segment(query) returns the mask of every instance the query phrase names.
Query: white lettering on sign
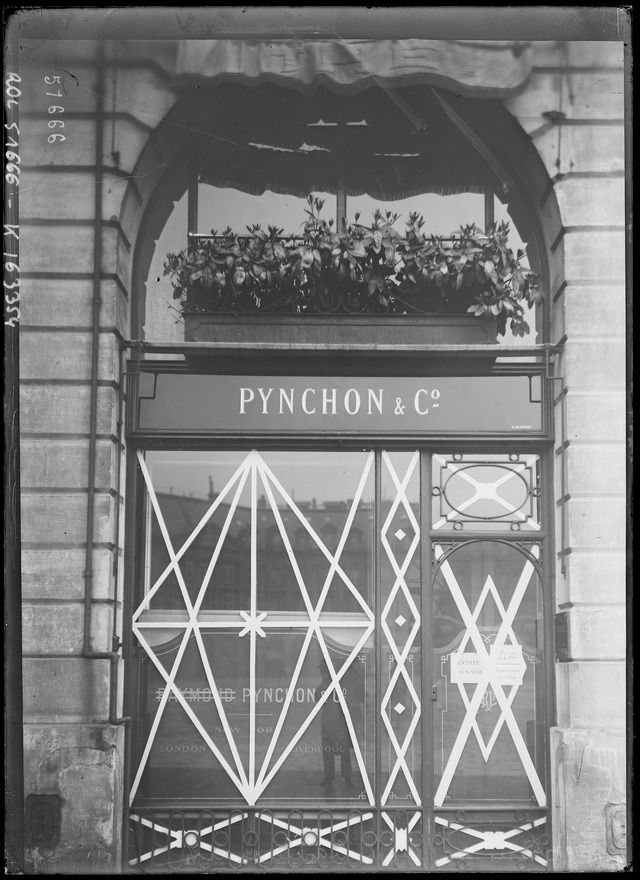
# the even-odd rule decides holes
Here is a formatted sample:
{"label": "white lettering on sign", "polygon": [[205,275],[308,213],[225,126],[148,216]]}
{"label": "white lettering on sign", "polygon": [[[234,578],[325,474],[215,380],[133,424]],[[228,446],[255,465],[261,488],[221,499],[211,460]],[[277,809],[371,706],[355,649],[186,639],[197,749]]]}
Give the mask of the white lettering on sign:
{"label": "white lettering on sign", "polygon": [[307,405],[307,398],[309,394],[315,395],[316,391],[314,389],[306,388],[302,394],[302,407],[303,411],[307,414],[315,414],[315,406],[313,409],[309,409]]}
{"label": "white lettering on sign", "polygon": [[481,679],[487,665],[490,666],[495,665],[495,672],[489,677],[502,685],[521,685],[527,667],[522,655],[522,647],[518,645],[507,645],[502,648],[498,657],[494,658],[492,649],[487,661],[475,653],[451,653],[450,658],[451,683],[475,683]]}
{"label": "white lettering on sign", "polygon": [[[429,411],[429,407],[424,405],[428,400],[435,401],[440,398],[440,394],[439,390],[435,389],[430,392],[426,389],[418,389],[415,394],[414,401],[414,408],[417,414],[422,415],[427,415]],[[439,406],[438,402],[431,405],[435,407]]]}
{"label": "white lettering on sign", "polygon": [[267,407],[267,403],[270,396],[272,394],[273,388],[269,388],[266,394],[262,388],[257,389],[263,401],[263,406],[262,413],[266,415],[268,411]]}
{"label": "white lettering on sign", "polygon": [[378,388],[378,392],[377,397],[374,389],[368,388],[368,414],[371,415],[372,413],[372,404],[375,404],[379,414],[382,414],[383,411],[382,406],[383,390]]}
{"label": "white lettering on sign", "polygon": [[[330,389],[322,388],[322,411],[323,415],[329,414],[336,415],[336,407],[337,389]],[[331,406],[330,414],[328,407]]]}
{"label": "white lettering on sign", "polygon": [[280,388],[280,403],[279,414],[283,415],[283,403],[287,405],[291,414],[293,414],[293,407],[294,389],[291,387],[289,396],[288,397],[285,388]]}
{"label": "white lettering on sign", "polygon": [[[319,414],[332,416],[341,415],[355,416],[362,415],[404,415],[407,406],[401,397],[397,397],[394,404],[385,401],[383,388],[371,388],[359,389],[352,387],[342,390],[332,387],[309,387],[301,389],[278,387],[262,387],[240,386],[239,391],[239,400],[238,411],[239,415],[295,415],[299,414],[312,415]],[[439,389],[420,388],[414,393],[412,402],[407,405],[419,416],[428,416],[430,409],[438,408],[441,393]]]}
{"label": "white lettering on sign", "polygon": [[348,389],[344,396],[344,405],[346,412],[350,415],[354,415],[359,412],[361,400],[360,395],[356,389]]}
{"label": "white lettering on sign", "polygon": [[249,388],[242,387],[240,390],[240,405],[239,414],[245,414],[245,405],[253,401],[255,396],[253,391]]}

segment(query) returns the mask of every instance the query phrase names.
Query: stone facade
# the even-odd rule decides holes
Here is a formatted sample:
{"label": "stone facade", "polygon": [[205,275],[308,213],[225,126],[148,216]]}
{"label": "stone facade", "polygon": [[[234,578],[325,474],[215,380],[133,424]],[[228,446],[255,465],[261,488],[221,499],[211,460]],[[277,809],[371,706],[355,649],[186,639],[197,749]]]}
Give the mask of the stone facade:
{"label": "stone facade", "polygon": [[[26,865],[36,873],[109,873],[119,870],[124,761],[122,702],[123,663],[112,673],[112,633],[122,633],[124,481],[126,455],[119,398],[122,380],[121,342],[131,338],[132,277],[142,209],[153,196],[165,159],[150,136],[178,100],[171,84],[172,44],[71,41],[56,46],[27,44],[21,60],[20,133],[23,183],[20,196],[21,256],[20,392],[25,794],[58,794],[62,799],[60,842],[55,846],[29,846]],[[553,836],[555,871],[617,871],[627,863],[620,828],[626,781],[626,506],[625,191],[625,81],[622,43],[548,43],[534,45],[534,69],[523,90],[505,105],[531,141],[546,172],[546,189],[535,183],[549,260],[552,303],[552,342],[566,342],[556,365],[556,603],[570,617],[568,659],[556,665],[557,726],[552,734]],[[64,105],[65,141],[48,144],[51,103]],[[85,631],[86,541],[92,544],[93,569],[89,631]],[[93,529],[87,535],[89,451],[94,450]],[[95,319],[98,343],[94,436],[90,422]],[[101,205],[99,285],[95,286],[96,204]],[[44,81],[61,74],[64,96],[50,97],[59,88]],[[105,75],[100,82],[95,58],[105,50]],[[102,182],[96,199],[96,166],[101,165]]]}
{"label": "stone facade", "polygon": [[[625,782],[626,676],[626,443],[625,400],[627,356],[625,326],[625,87],[622,44],[575,43],[539,48],[536,67],[524,93],[506,104],[528,133],[543,160],[557,200],[562,224],[548,244],[552,257],[552,341],[567,340],[557,366],[556,401],[556,605],[569,616],[569,660],[556,664],[557,728],[553,731],[554,835],[555,869],[574,872],[619,870],[626,862],[626,854],[606,840],[611,836],[611,805],[623,802]],[[550,128],[541,122],[540,114],[553,109],[565,114]]]}

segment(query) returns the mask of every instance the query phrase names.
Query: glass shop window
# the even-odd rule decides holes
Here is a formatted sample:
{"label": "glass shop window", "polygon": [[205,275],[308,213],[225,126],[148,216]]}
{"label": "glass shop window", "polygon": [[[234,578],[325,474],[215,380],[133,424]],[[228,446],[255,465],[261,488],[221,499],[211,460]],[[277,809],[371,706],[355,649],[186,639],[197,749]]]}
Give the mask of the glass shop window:
{"label": "glass shop window", "polygon": [[149,739],[133,789],[144,798],[196,798],[215,794],[215,801],[306,798],[311,802],[324,795],[357,800],[375,772],[375,677],[372,650],[375,552],[372,453],[205,453],[146,453],[147,505],[145,598],[134,616],[135,632],[148,659],[144,671],[146,701],[140,733]]}
{"label": "glass shop window", "polygon": [[[544,769],[545,716],[540,461],[536,454],[458,454],[376,450],[326,451],[153,451],[141,456],[145,517],[143,583],[133,616],[133,631],[140,647],[140,712],[135,725],[136,757],[131,799],[137,802],[214,800],[217,804],[356,802],[402,807],[422,804],[433,786],[435,807],[515,803],[532,807],[545,806]],[[428,466],[432,490],[427,504],[420,488]],[[425,566],[425,544],[430,541],[432,564]]]}

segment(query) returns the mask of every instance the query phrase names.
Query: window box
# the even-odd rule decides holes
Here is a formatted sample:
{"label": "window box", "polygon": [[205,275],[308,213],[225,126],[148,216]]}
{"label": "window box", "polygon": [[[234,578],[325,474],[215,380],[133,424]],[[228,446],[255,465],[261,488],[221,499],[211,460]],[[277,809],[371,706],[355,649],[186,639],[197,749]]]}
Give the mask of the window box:
{"label": "window box", "polygon": [[[237,236],[229,229],[221,236],[196,236],[180,254],[168,254],[164,272],[172,278],[173,295],[183,313],[198,311],[219,315],[263,316],[281,314],[293,317],[296,329],[310,315],[309,342],[328,340],[317,319],[329,315],[339,316],[334,332],[350,342],[356,329],[367,337],[377,325],[369,322],[380,318],[384,343],[425,342],[421,316],[427,317],[426,327],[438,327],[438,316],[447,316],[437,339],[442,345],[452,342],[444,328],[459,325],[449,317],[471,315],[473,319],[496,318],[496,331],[503,336],[508,323],[515,335],[524,336],[530,329],[523,312],[538,300],[537,278],[519,267],[524,252],[513,254],[507,246],[508,224],[492,226],[489,234],[481,233],[474,225],[462,227],[459,235],[447,239],[423,236],[423,218],[411,213],[404,238],[392,226],[395,216],[375,212],[373,227],[345,226],[339,236],[318,215],[323,203],[309,195],[308,219],[302,238],[286,237],[273,225],[265,232],[255,225],[248,236]],[[352,316],[358,319],[366,315],[367,325],[348,324]],[[455,332],[455,342],[468,342]],[[257,341],[254,336],[241,341]]]}
{"label": "window box", "polygon": [[291,344],[322,348],[329,346],[360,347],[442,345],[472,345],[497,343],[497,325],[495,319],[480,317],[473,314],[441,315],[350,316],[346,315],[236,315],[184,311],[185,341],[191,343],[218,343],[222,345],[254,345],[262,342],[284,346]]}

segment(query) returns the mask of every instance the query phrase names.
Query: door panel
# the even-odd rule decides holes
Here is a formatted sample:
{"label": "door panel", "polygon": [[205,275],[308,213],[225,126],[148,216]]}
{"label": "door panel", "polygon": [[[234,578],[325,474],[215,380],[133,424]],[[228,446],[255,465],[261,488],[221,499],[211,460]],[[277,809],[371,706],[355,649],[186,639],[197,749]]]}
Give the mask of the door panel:
{"label": "door panel", "polygon": [[445,547],[435,542],[434,553],[437,563],[433,592],[434,671],[437,699],[434,721],[435,805],[440,807],[448,801],[458,804],[520,802],[545,806],[546,799],[532,749],[537,720],[537,671],[542,663],[542,644],[538,644],[542,618],[542,597],[537,565],[541,548],[536,544],[521,546],[498,541],[480,540]]}

